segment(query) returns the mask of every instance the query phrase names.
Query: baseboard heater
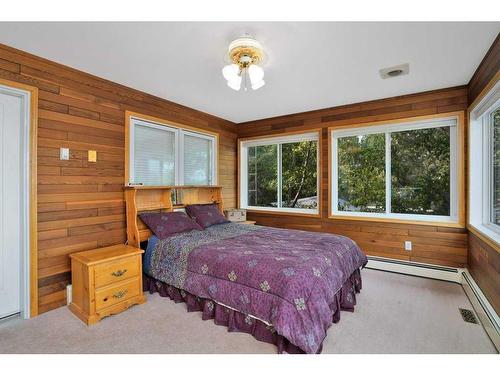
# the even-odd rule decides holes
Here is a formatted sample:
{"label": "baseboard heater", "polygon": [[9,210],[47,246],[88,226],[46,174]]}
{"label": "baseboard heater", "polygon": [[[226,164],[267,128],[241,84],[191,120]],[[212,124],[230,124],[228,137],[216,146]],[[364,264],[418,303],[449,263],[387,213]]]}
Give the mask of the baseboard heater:
{"label": "baseboard heater", "polygon": [[373,256],[368,256],[368,263],[366,268],[381,270],[391,272],[411,275],[435,279],[454,282],[461,284],[462,282],[461,269],[436,265],[399,260]]}
{"label": "baseboard heater", "polygon": [[500,352],[500,319],[498,315],[483,293],[475,281],[467,270],[462,271],[463,287],[481,322],[488,335],[495,346],[498,352]]}

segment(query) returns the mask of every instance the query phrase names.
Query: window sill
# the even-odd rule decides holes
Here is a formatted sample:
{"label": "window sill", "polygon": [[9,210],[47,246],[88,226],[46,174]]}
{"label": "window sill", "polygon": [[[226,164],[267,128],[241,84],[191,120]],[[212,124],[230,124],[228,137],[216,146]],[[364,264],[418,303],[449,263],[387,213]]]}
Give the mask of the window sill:
{"label": "window sill", "polygon": [[369,216],[337,214],[333,214],[328,217],[329,219],[336,220],[349,220],[371,222],[391,223],[400,224],[425,225],[424,226],[448,227],[453,228],[465,228],[465,225],[463,223],[452,221],[442,221],[410,219],[403,218],[385,217],[377,217]]}
{"label": "window sill", "polygon": [[240,207],[250,213],[258,213],[275,215],[290,216],[312,217],[319,218],[321,217],[319,211],[293,210],[295,209],[288,210],[282,209],[263,208],[248,207]]}
{"label": "window sill", "polygon": [[479,225],[469,224],[467,227],[468,230],[482,241],[486,243],[493,248],[498,252],[500,252],[500,234],[494,231],[483,225]]}

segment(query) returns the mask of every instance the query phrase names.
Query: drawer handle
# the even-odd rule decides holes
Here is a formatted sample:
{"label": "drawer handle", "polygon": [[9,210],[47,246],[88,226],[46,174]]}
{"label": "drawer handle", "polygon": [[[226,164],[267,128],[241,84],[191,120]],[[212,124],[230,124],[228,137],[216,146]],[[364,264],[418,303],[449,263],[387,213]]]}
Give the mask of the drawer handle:
{"label": "drawer handle", "polygon": [[113,293],[113,298],[117,298],[118,299],[122,298],[126,295],[128,291],[126,290],[122,290],[124,291],[120,291],[114,294]]}
{"label": "drawer handle", "polygon": [[114,272],[112,272],[112,276],[119,277],[126,273],[127,271],[127,269],[123,269],[125,270],[118,270]]}

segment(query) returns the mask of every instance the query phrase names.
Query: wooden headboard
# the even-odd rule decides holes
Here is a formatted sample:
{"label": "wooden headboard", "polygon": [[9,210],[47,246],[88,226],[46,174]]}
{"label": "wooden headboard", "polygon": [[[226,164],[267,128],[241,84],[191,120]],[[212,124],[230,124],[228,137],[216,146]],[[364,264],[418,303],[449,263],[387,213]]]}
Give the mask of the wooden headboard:
{"label": "wooden headboard", "polygon": [[125,192],[127,219],[127,233],[128,245],[138,247],[140,247],[140,242],[148,239],[151,235],[151,231],[147,228],[138,215],[143,212],[152,211],[159,212],[164,211],[169,212],[183,208],[187,205],[194,204],[206,204],[215,203],[221,212],[223,212],[222,194],[222,186],[134,186],[125,188]]}

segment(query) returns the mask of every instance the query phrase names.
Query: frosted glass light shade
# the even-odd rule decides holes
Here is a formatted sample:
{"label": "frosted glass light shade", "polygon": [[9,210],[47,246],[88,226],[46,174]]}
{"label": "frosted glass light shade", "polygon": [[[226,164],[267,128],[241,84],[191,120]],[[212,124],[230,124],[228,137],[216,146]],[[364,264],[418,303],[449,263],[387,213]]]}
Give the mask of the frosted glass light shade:
{"label": "frosted glass light shade", "polygon": [[256,65],[250,65],[248,69],[248,72],[252,85],[254,85],[259,82],[263,80],[264,76],[264,72],[262,68],[260,66]]}
{"label": "frosted glass light shade", "polygon": [[242,81],[242,75],[247,73],[253,90],[256,90],[260,88],[265,85],[264,76],[264,71],[260,66],[252,64],[246,69],[241,72],[240,67],[236,64],[225,65],[222,70],[223,76],[227,81],[227,85],[231,88],[237,91],[240,90]]}
{"label": "frosted glass light shade", "polygon": [[255,90],[256,90],[264,86],[265,85],[265,81],[263,80],[260,81],[254,84],[252,82],[252,89]]}
{"label": "frosted glass light shade", "polygon": [[242,78],[241,76],[237,76],[227,81],[227,85],[234,90],[238,91],[239,90],[240,90]]}
{"label": "frosted glass light shade", "polygon": [[236,64],[229,64],[231,65],[226,65],[222,70],[223,75],[226,80],[228,81],[236,79],[239,75],[239,66]]}

